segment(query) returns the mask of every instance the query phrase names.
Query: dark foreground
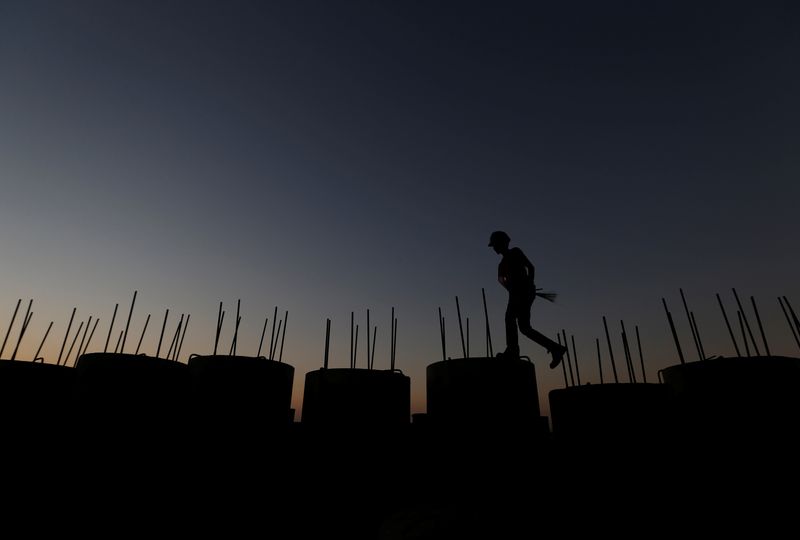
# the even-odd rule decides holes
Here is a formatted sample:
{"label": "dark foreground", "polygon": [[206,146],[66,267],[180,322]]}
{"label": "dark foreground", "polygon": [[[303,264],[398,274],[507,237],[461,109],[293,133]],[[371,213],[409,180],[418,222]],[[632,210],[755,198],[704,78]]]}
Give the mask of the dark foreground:
{"label": "dark foreground", "polygon": [[210,536],[268,538],[531,538],[541,535],[603,534],[648,536],[663,534],[732,534],[750,530],[766,536],[790,526],[795,512],[798,460],[793,438],[719,434],[713,436],[626,438],[596,436],[565,441],[512,429],[435,430],[430,426],[412,426],[392,432],[348,429],[311,431],[298,424],[286,429],[259,430],[258,426],[197,422],[188,428],[177,423],[96,417],[65,422],[15,422],[9,413],[2,450],[5,530],[32,535],[57,533],[64,536]]}

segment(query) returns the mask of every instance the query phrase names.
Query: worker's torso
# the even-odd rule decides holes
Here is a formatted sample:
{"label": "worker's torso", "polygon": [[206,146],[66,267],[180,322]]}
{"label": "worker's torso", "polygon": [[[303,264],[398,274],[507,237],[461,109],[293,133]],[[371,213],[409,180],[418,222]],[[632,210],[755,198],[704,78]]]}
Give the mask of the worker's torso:
{"label": "worker's torso", "polygon": [[506,287],[512,293],[529,293],[533,288],[533,276],[528,276],[528,269],[525,263],[525,257],[522,251],[518,248],[512,248],[503,257],[500,262],[498,269],[498,278]]}

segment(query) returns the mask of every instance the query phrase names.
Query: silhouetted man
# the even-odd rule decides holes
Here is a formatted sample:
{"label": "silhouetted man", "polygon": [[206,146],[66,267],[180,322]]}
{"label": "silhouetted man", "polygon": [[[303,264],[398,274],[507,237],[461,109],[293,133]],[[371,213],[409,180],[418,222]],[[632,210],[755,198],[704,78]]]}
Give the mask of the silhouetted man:
{"label": "silhouetted man", "polygon": [[536,296],[536,289],[534,281],[535,267],[518,247],[509,249],[510,238],[504,231],[496,231],[491,234],[489,245],[497,253],[503,256],[498,268],[498,280],[509,293],[509,298],[505,318],[507,349],[502,355],[511,358],[519,358],[519,348],[517,326],[522,333],[533,341],[546,348],[553,358],[550,364],[551,369],[557,367],[563,358],[566,348],[533,329],[530,324],[530,315],[532,304]]}

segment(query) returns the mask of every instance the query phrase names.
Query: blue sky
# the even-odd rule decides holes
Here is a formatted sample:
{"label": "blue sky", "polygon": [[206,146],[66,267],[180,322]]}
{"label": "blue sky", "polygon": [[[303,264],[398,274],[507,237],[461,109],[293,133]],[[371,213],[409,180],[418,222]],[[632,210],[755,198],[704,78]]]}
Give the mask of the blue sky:
{"label": "blue sky", "polygon": [[[218,301],[230,311],[243,299],[240,352],[254,354],[264,319],[276,305],[291,312],[284,359],[296,367],[295,405],[299,407],[304,373],[321,365],[326,317],[333,318],[332,365],[348,365],[349,313],[371,310],[378,325],[377,366],[388,365],[388,322],[393,305],[399,318],[398,365],[412,377],[413,410],[424,410],[424,366],[441,358],[436,309],[443,306],[448,323],[448,355],[460,355],[454,296],[470,318],[473,352],[483,343],[480,289],[486,288],[496,350],[502,346],[503,292],[495,280],[498,257],[486,246],[491,230],[504,229],[537,265],[537,284],[560,294],[557,304],[535,304],[533,326],[551,335],[562,328],[575,335],[586,378],[596,379],[594,337],[602,337],[602,318],[639,326],[650,372],[677,361],[659,299],[666,295],[688,348],[690,337],[680,310],[679,286],[687,292],[710,354],[733,354],[714,296],[719,291],[733,313],[732,287],[759,300],[773,353],[798,354],[775,298],[782,294],[800,304],[796,242],[800,135],[797,10],[788,3],[567,3],[557,7],[529,2],[378,3],[275,2],[75,2],[4,2],[0,7],[0,301],[5,327],[18,298],[34,298],[34,317],[22,350],[32,354],[51,319],[55,324],[44,350],[47,361],[55,361],[72,307],[106,325],[117,301],[123,314],[134,289],[140,291],[131,331],[137,336],[149,312],[154,317],[142,348],[155,352],[157,322],[165,310],[193,314],[183,354],[211,352]],[[523,338],[522,347],[537,363],[541,396],[561,382],[561,373],[547,370],[545,352]]]}

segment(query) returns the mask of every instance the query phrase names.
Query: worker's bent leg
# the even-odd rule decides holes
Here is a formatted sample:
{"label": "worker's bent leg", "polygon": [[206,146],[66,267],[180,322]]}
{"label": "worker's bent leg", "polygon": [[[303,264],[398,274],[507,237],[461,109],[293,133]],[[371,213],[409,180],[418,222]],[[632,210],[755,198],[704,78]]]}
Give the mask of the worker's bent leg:
{"label": "worker's bent leg", "polygon": [[[532,328],[530,321],[530,314],[533,298],[529,299],[525,298],[513,303],[513,307],[519,326],[519,331],[536,343],[544,347],[549,351],[558,349],[560,347],[558,343],[554,341]],[[512,301],[509,304],[511,310]]]}
{"label": "worker's bent leg", "polygon": [[521,320],[520,323],[520,331],[531,340],[544,347],[549,351],[557,349],[559,344],[531,327],[530,324],[524,327]]}

